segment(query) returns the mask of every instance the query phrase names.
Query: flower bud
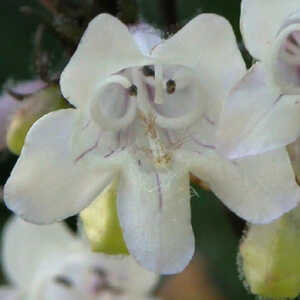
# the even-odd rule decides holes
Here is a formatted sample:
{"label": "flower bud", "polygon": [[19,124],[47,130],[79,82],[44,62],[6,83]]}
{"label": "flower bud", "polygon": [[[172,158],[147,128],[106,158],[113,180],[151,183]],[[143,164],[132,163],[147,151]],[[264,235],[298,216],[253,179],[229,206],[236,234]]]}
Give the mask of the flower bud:
{"label": "flower bud", "polygon": [[250,225],[250,226],[245,238],[240,245],[241,270],[252,293],[257,295],[274,299],[283,298],[296,298],[300,293],[300,236],[299,232],[300,224],[300,208],[296,208],[291,212],[285,215],[272,223],[264,225]]}
{"label": "flower bud", "polygon": [[36,92],[29,96],[24,99],[22,103],[12,116],[7,129],[6,139],[7,145],[10,151],[18,155],[20,154],[23,146],[26,135],[28,131],[35,121],[36,121],[41,117],[46,114],[53,111],[69,107],[69,106],[62,97],[60,93],[59,89],[57,85],[51,85]]}
{"label": "flower bud", "polygon": [[300,181],[300,139],[299,137],[296,141],[288,145],[287,148],[292,165],[295,175],[296,180],[298,183],[299,185]]}
{"label": "flower bud", "polygon": [[116,201],[117,196],[116,189],[116,182],[114,182],[109,186],[93,201],[91,205],[81,212],[80,216],[85,233],[88,240],[93,251],[102,252],[109,254],[129,254],[123,238],[122,230],[120,226],[117,212]]}

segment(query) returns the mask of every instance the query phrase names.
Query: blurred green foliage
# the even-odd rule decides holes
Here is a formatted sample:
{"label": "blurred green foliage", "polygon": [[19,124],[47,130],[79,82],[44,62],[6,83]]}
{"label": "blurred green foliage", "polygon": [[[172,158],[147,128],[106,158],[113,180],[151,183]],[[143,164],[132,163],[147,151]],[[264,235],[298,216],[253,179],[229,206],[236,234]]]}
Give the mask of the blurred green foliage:
{"label": "blurred green foliage", "polygon": [[[211,193],[202,191],[194,187],[192,200],[193,224],[197,242],[197,249],[206,259],[208,263],[211,277],[227,300],[255,299],[248,294],[239,278],[236,263],[237,250],[242,230],[243,223],[235,217],[231,215]],[[20,6],[27,5],[37,6],[37,0],[1,0],[0,5],[0,26],[2,41],[0,51],[0,85],[2,86],[8,79],[21,80],[34,77],[33,56],[33,44],[34,34],[40,19],[36,16],[26,16],[20,12]],[[179,26],[183,25],[193,17],[202,12],[217,13],[227,17],[233,26],[239,40],[239,12],[240,0],[179,0],[175,1],[163,0],[137,0],[140,16],[146,21],[164,30],[170,30],[169,25],[165,17],[169,6]],[[0,155],[0,183],[3,185],[15,161],[16,157],[4,150]],[[9,214],[4,205],[0,205],[0,227]],[[52,39],[47,42],[52,45]]]}

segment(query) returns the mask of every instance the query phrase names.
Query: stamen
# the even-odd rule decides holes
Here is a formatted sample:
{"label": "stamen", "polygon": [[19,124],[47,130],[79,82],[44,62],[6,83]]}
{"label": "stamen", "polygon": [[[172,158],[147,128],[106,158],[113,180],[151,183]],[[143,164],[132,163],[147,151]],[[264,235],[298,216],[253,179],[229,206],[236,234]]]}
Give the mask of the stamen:
{"label": "stamen", "polygon": [[130,96],[137,96],[137,86],[133,84],[132,86],[131,84],[131,86],[128,90]]}
{"label": "stamen", "polygon": [[66,277],[62,275],[57,275],[54,279],[55,282],[64,286],[70,288],[72,287],[72,283],[71,280]]}
{"label": "stamen", "polygon": [[176,82],[173,80],[171,79],[167,81],[166,85],[166,89],[168,94],[173,94],[175,92],[176,88]]}
{"label": "stamen", "polygon": [[149,77],[154,77],[155,75],[155,73],[153,67],[149,66],[144,66],[142,69],[142,71],[144,75],[144,76]]}

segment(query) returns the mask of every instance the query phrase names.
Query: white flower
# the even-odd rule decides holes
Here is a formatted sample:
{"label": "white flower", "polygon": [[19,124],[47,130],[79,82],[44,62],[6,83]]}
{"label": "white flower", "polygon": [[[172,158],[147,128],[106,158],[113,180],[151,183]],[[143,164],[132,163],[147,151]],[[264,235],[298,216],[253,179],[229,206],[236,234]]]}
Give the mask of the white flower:
{"label": "white flower", "polygon": [[127,300],[131,299],[142,300],[148,300],[155,299],[147,295],[158,281],[158,276],[140,267],[131,257],[111,256],[93,253],[88,250],[82,240],[73,235],[63,224],[56,224],[44,226],[39,226],[28,223],[14,217],[6,226],[4,231],[2,255],[4,269],[12,285],[0,288],[0,294],[1,300],[98,300]]}
{"label": "white flower", "polygon": [[91,22],[78,48],[61,77],[62,94],[77,108],[51,113],[36,122],[28,134],[23,151],[5,187],[4,198],[8,207],[25,219],[35,223],[50,223],[76,214],[89,205],[114,178],[119,177],[118,196],[118,213],[125,241],[130,252],[139,263],[151,270],[162,273],[180,272],[189,262],[194,252],[194,238],[191,225],[189,171],[209,185],[210,189],[233,211],[249,221],[261,223],[270,221],[296,206],[298,190],[287,153],[283,148],[263,155],[232,161],[223,158],[215,151],[215,133],[223,103],[231,89],[246,72],[231,26],[224,18],[211,14],[199,15],[172,37],[156,46],[149,56],[142,54],[127,28],[115,18],[105,14],[97,17]]}
{"label": "white flower", "polygon": [[296,0],[243,0],[241,10],[241,29],[246,47],[251,54],[258,62],[254,64],[248,73],[232,91],[225,105],[218,135],[218,149],[228,157],[235,158],[247,155],[253,155],[282,147],[295,140],[300,134],[300,8],[300,2]]}

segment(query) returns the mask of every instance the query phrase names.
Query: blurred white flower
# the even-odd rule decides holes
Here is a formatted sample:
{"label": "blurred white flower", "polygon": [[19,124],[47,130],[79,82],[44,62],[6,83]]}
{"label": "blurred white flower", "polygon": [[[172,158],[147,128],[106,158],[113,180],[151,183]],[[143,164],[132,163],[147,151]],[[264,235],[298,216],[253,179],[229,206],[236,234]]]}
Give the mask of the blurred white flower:
{"label": "blurred white flower", "polygon": [[61,76],[61,86],[63,94],[76,108],[49,114],[35,123],[28,135],[21,155],[5,187],[4,197],[8,207],[25,219],[35,223],[50,223],[76,214],[89,205],[114,178],[119,178],[117,207],[119,218],[127,248],[140,264],[155,272],[166,273],[180,272],[189,262],[194,252],[194,237],[191,225],[189,172],[200,178],[233,211],[249,221],[261,223],[270,221],[296,206],[298,191],[286,149],[280,149],[267,154],[233,161],[224,158],[216,152],[215,133],[223,103],[231,89],[246,72],[231,26],[224,18],[211,14],[200,14],[171,38],[155,46],[153,42],[148,43],[152,50],[150,55],[143,55],[125,25],[112,16],[103,14],[95,18],[90,24],[81,41],[77,50]]}
{"label": "blurred white flower", "polygon": [[300,134],[300,8],[300,2],[296,0],[243,0],[241,10],[241,29],[246,47],[250,53],[258,62],[254,64],[246,75],[232,91],[225,104],[218,137],[218,148],[225,155],[232,158],[242,157],[246,155],[253,155],[282,147],[294,141]]}
{"label": "blurred white flower", "polygon": [[[18,101],[6,92],[4,92],[0,97],[0,150],[6,147],[6,135],[10,120],[16,111],[22,104],[22,102]],[[39,80],[33,80],[31,81],[27,81],[20,83],[13,87],[13,91],[22,94],[30,94],[35,92],[45,86],[45,83]]]}
{"label": "blurred white flower", "polygon": [[56,224],[44,226],[39,226],[27,223],[18,218],[14,218],[6,225],[3,237],[2,254],[4,269],[12,285],[0,288],[0,294],[1,300],[100,300],[150,300],[155,298],[148,295],[158,280],[158,276],[143,269],[130,257],[112,256],[92,253],[86,247],[82,240],[75,236],[62,224]]}

